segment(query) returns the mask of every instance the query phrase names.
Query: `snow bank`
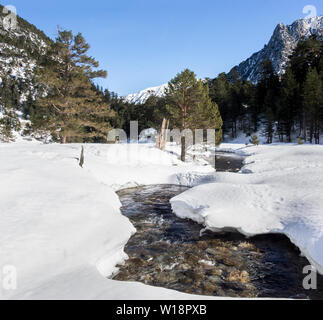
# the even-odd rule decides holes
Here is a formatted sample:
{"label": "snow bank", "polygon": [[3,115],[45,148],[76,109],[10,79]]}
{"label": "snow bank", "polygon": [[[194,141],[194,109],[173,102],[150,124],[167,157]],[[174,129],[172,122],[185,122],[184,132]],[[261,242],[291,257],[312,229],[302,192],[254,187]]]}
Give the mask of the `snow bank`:
{"label": "snow bank", "polygon": [[17,267],[18,283],[17,291],[6,291],[0,285],[0,299],[16,298],[39,299],[142,299],[152,298],[179,299],[194,297],[167,290],[148,287],[140,284],[116,282],[104,278],[116,271],[115,266],[127,258],[124,247],[135,230],[130,221],[121,214],[120,209],[121,204],[114,190],[127,186],[162,183],[187,183],[186,175],[190,172],[190,184],[214,172],[211,167],[198,167],[193,164],[181,164],[175,157],[145,145],[86,145],[84,170],[78,166],[81,145],[45,145],[35,142],[21,142],[12,144],[0,144],[0,244],[0,272],[5,265],[11,265]]}
{"label": "snow bank", "polygon": [[216,182],[198,186],[178,196],[171,200],[173,210],[179,217],[192,219],[215,231],[220,229],[233,228],[248,236],[267,233],[285,233],[317,269],[323,274],[323,199],[322,195],[323,187],[323,146],[278,145],[250,147],[223,145],[222,150],[236,149],[240,153],[249,154],[243,171],[250,174],[215,173],[214,178]]}

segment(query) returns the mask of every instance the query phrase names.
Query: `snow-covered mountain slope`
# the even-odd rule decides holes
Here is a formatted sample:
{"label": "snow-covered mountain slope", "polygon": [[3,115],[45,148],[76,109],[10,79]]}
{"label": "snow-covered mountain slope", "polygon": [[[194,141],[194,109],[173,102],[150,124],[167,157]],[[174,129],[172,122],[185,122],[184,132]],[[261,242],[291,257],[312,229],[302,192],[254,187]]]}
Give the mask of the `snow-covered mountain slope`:
{"label": "snow-covered mountain slope", "polygon": [[163,84],[163,85],[155,87],[153,87],[143,90],[138,93],[134,94],[130,94],[124,97],[124,99],[126,102],[138,104],[145,103],[150,96],[155,96],[159,97],[163,96],[166,88],[168,88],[168,84]]}
{"label": "snow-covered mountain slope", "polygon": [[[262,63],[266,60],[270,59],[272,61],[274,68],[278,75],[280,75],[284,73],[290,56],[300,40],[303,38],[307,38],[312,34],[316,34],[319,39],[323,39],[323,16],[307,19],[299,19],[290,25],[278,24],[268,44],[260,51],[254,54],[248,59],[235,67],[240,76],[244,79],[247,79],[253,82],[257,82],[260,78],[261,75]],[[232,75],[233,70],[230,71],[229,75]]]}
{"label": "snow-covered mountain slope", "polygon": [[[20,95],[20,102],[26,101],[27,97],[29,94],[33,95],[34,88],[33,79],[34,78],[33,71],[39,60],[46,52],[46,49],[51,41],[44,33],[28,22],[18,16],[16,25],[9,28],[2,23],[0,23],[0,84],[2,88],[5,86],[10,87],[15,86]],[[0,17],[1,21],[5,18],[8,13],[3,13],[3,8],[0,4]]]}

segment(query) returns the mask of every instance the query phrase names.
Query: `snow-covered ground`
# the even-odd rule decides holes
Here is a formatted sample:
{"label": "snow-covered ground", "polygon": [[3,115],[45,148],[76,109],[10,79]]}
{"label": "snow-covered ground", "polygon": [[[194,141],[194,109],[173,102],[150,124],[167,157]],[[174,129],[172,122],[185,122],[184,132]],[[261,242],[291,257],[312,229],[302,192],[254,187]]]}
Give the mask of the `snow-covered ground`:
{"label": "snow-covered ground", "polygon": [[82,170],[78,165],[81,145],[42,144],[37,142],[20,141],[12,144],[0,143],[0,189],[1,193],[0,210],[0,281],[3,266],[9,265],[17,267],[17,290],[5,291],[0,282],[0,299],[185,299],[195,299],[200,297],[184,294],[174,291],[146,286],[142,284],[118,282],[106,279],[116,271],[116,266],[127,258],[123,248],[135,230],[130,221],[120,213],[120,202],[115,191],[122,188],[150,184],[181,184],[196,187],[173,199],[172,204],[174,210],[180,217],[189,217],[215,230],[228,227],[235,228],[248,235],[271,232],[282,232],[287,234],[317,268],[323,272],[323,201],[321,196],[323,188],[323,146],[278,145],[254,147],[232,144],[221,145],[221,150],[248,155],[244,171],[248,174],[217,173],[209,166],[205,166],[203,162],[182,164],[178,159],[175,146],[169,146],[174,154],[159,151],[151,145],[85,145],[85,164]]}
{"label": "snow-covered ground", "polygon": [[215,231],[220,229],[233,228],[248,236],[267,233],[284,233],[300,248],[302,252],[317,269],[323,274],[323,146],[299,145],[271,145],[255,147],[233,144],[224,144],[220,149],[247,155],[245,166],[242,171],[246,174],[217,173],[213,176],[215,180],[211,183],[198,186],[172,199],[172,208],[177,215],[183,218],[190,218]]}
{"label": "snow-covered ground", "polygon": [[[116,271],[115,266],[124,261],[127,257],[123,250],[128,240],[135,230],[130,221],[121,214],[120,209],[121,204],[114,190],[140,184],[179,183],[188,184],[207,176],[214,171],[209,167],[180,163],[175,156],[162,152],[148,145],[85,145],[85,164],[82,170],[78,165],[78,158],[80,154],[81,145],[42,144],[37,142],[19,142],[11,144],[0,143],[0,189],[1,193],[0,210],[0,299],[123,299],[190,299],[195,297],[168,290],[149,287],[141,284],[116,282],[105,278]],[[15,266],[17,270],[17,290],[7,291],[2,286],[3,266]]]}

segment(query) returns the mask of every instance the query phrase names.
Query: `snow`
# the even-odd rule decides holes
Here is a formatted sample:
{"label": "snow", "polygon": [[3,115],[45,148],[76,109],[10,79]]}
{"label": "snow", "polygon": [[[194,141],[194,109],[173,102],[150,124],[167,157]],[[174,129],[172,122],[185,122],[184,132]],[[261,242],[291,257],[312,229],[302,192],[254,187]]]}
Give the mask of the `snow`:
{"label": "snow", "polygon": [[153,128],[149,128],[149,129],[144,130],[140,133],[139,138],[139,143],[152,143],[157,141],[158,134],[157,130]]}
{"label": "snow", "polygon": [[281,23],[277,25],[271,38],[267,45],[261,50],[255,53],[249,58],[241,63],[236,67],[243,79],[247,79],[253,82],[258,82],[261,75],[262,62],[268,59],[272,61],[274,68],[278,75],[284,74],[289,58],[301,38],[308,38],[311,34],[315,34],[319,39],[323,39],[323,16],[318,16],[311,19],[298,19],[290,25],[285,25]]}
{"label": "snow", "polygon": [[199,262],[200,264],[204,264],[208,266],[215,266],[215,263],[211,261],[204,260],[200,260]]}
{"label": "snow", "polygon": [[148,287],[140,284],[118,282],[106,279],[118,270],[115,266],[124,262],[127,257],[124,251],[124,247],[135,230],[129,220],[120,213],[120,200],[114,191],[123,187],[145,184],[168,183],[186,183],[180,178],[186,174],[195,171],[196,178],[214,170],[210,167],[201,167],[194,164],[181,164],[175,156],[162,152],[149,145],[85,145],[85,164],[82,170],[78,165],[81,145],[62,145],[54,144],[46,145],[36,142],[19,142],[11,144],[0,143],[0,189],[1,193],[0,212],[0,244],[0,273],[5,265],[17,267],[18,283],[17,290],[7,291],[0,286],[0,299],[152,299],[184,299],[197,298],[173,291]]}
{"label": "snow", "polygon": [[189,218],[202,224],[214,231],[230,229],[235,229],[248,236],[270,233],[282,233],[288,236],[291,240],[317,269],[321,273],[323,273],[323,200],[322,196],[323,186],[323,147],[307,145],[271,145],[255,147],[230,144],[223,144],[221,149],[227,151],[234,151],[240,154],[250,155],[245,159],[245,166],[241,174],[227,173],[215,173],[210,183],[197,186],[171,200],[173,210],[180,218]]}
{"label": "snow", "polygon": [[[78,165],[81,145],[42,144],[35,141],[28,142],[21,140],[11,144],[0,143],[0,189],[1,193],[0,212],[0,273],[3,266],[10,265],[17,267],[17,289],[13,291],[4,290],[0,285],[0,299],[195,299],[204,298],[136,283],[120,282],[108,279],[117,271],[116,264],[122,264],[127,258],[124,247],[135,230],[129,220],[120,213],[120,202],[115,191],[126,187],[154,184],[180,184],[195,187],[172,200],[172,207],[178,216],[192,219],[215,231],[228,228],[237,229],[248,236],[272,232],[284,233],[296,244],[319,271],[323,272],[323,201],[321,197],[323,182],[322,146],[275,145],[254,147],[234,144],[223,144],[219,150],[248,155],[243,171],[249,174],[217,173],[210,167],[197,162],[181,163],[175,152],[162,152],[150,144],[85,145],[85,162],[83,170]],[[202,147],[194,151],[204,152]],[[208,260],[199,262],[208,265]]]}
{"label": "snow", "polygon": [[124,99],[126,102],[138,104],[142,104],[146,102],[150,96],[162,97],[165,93],[165,89],[169,88],[167,83],[159,86],[148,88],[134,94],[130,94],[124,97]]}

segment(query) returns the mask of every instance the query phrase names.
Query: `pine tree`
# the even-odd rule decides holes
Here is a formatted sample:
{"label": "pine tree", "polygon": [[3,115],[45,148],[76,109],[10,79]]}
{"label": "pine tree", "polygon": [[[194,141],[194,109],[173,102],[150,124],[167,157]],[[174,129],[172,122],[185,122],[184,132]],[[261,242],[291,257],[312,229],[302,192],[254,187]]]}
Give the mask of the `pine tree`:
{"label": "pine tree", "polygon": [[[212,102],[209,96],[208,86],[204,84],[201,80],[197,80],[196,75],[190,70],[186,69],[169,82],[169,86],[166,92],[167,108],[170,115],[172,124],[184,130],[187,129],[193,129],[198,127],[201,129],[208,127],[218,129],[217,143],[219,143],[219,136],[222,136],[222,120],[217,105]],[[181,160],[185,161],[186,152],[185,145],[186,143],[184,135],[181,139],[182,152],[181,150]]]}
{"label": "pine tree", "polygon": [[323,49],[323,42],[317,39],[317,35],[311,35],[308,39],[299,41],[299,42],[292,55],[290,58],[289,64],[294,74],[297,81],[301,84],[305,82],[307,74],[310,68],[314,68],[318,69],[320,65]]}
{"label": "pine tree", "polygon": [[287,142],[291,142],[291,138],[292,130],[294,123],[297,118],[297,116],[300,112],[301,108],[300,101],[300,87],[291,69],[288,67],[283,77],[282,81],[281,98],[279,102],[278,113],[278,121],[280,125],[280,133],[283,137],[285,134]]}
{"label": "pine tree", "polygon": [[211,100],[209,93],[209,88],[207,84],[200,82],[201,88],[200,96],[200,100],[197,104],[196,108],[192,109],[191,124],[191,129],[216,129],[215,144],[219,146],[222,142],[223,133],[222,131],[223,121],[217,104]]}
{"label": "pine tree", "polygon": [[297,105],[299,109],[297,113],[299,123],[300,133],[304,141],[307,141],[307,114],[306,108],[303,101],[304,95],[304,84],[306,80],[308,73],[310,69],[315,68],[319,72],[323,65],[322,63],[323,51],[323,42],[317,39],[317,38],[314,34],[307,39],[301,40],[298,44],[290,58],[289,65],[299,86],[298,104]]}
{"label": "pine tree", "polygon": [[89,46],[81,34],[74,36],[71,31],[58,31],[58,36],[49,53],[41,64],[36,73],[36,78],[40,86],[39,90],[42,94],[38,96],[36,103],[37,113],[42,115],[43,123],[43,127],[54,133],[58,134],[62,143],[69,141],[84,141],[87,139],[104,139],[110,128],[109,119],[113,114],[110,108],[104,101],[104,97],[103,93],[98,91],[92,82],[93,78],[106,77],[107,73],[102,70],[92,71],[99,66],[98,62],[88,55]]}
{"label": "pine tree", "polygon": [[320,121],[322,118],[323,92],[323,84],[321,79],[316,69],[315,68],[311,68],[308,73],[305,81],[304,88],[304,104],[306,115],[306,121],[309,134],[309,142],[312,143],[314,138],[315,143],[318,144],[320,143]]}
{"label": "pine tree", "polygon": [[267,138],[267,144],[272,144],[275,130],[275,121],[277,113],[279,107],[280,95],[280,83],[279,78],[276,74],[270,60],[268,60],[263,63],[263,67],[262,78],[257,89],[257,101],[261,106],[264,116],[264,133]]}
{"label": "pine tree", "polygon": [[3,110],[3,113],[0,119],[0,140],[5,142],[9,142],[13,140],[14,139],[13,135],[13,131],[19,131],[21,128],[20,122],[16,112],[14,110],[7,107],[7,108]]}
{"label": "pine tree", "polygon": [[230,84],[227,77],[226,73],[221,73],[218,77],[209,82],[210,92],[210,96],[213,102],[214,102],[218,105],[220,113],[223,119],[223,132],[226,133],[230,130],[231,132],[231,123],[229,106],[230,94]]}

